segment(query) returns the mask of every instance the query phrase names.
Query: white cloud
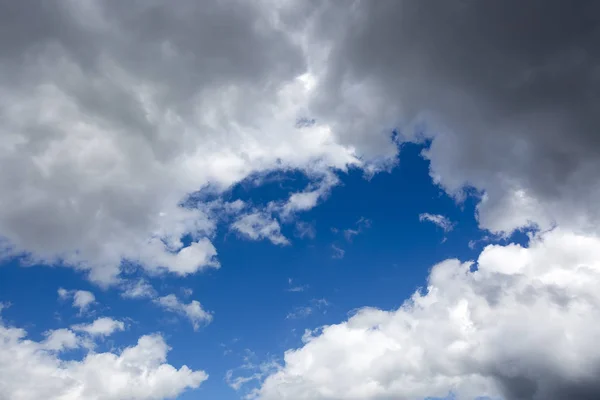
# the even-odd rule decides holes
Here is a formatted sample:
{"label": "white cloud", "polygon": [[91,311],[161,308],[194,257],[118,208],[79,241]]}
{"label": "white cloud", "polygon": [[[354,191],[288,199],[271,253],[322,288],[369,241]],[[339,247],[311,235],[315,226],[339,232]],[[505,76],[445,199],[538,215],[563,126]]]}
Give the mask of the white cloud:
{"label": "white cloud", "polygon": [[307,306],[302,306],[304,307],[297,307],[292,311],[286,315],[286,319],[296,319],[305,318],[309,316],[313,313],[313,309],[311,307]]}
{"label": "white cloud", "polygon": [[[89,272],[90,279],[105,285],[118,282],[123,258],[153,272],[173,272],[184,276],[218,265],[217,251],[210,241],[217,221],[202,210],[179,207],[187,195],[207,187],[218,194],[253,174],[279,170],[301,170],[316,182],[308,191],[292,195],[282,211],[290,213],[312,207],[323,193],[318,183],[333,170],[346,170],[349,165],[360,167],[368,162],[352,146],[339,143],[329,126],[318,122],[298,126],[299,119],[311,118],[307,104],[316,86],[308,68],[300,27],[286,26],[288,5],[273,7],[269,1],[201,4],[186,0],[174,6],[136,4],[62,2],[49,13],[42,1],[26,7],[14,2],[0,23],[8,28],[4,36],[15,38],[0,53],[2,95],[0,99],[2,142],[0,156],[0,233],[12,254],[26,254],[31,261],[50,264],[56,261]],[[180,238],[188,234],[193,237],[192,245],[184,247]],[[29,21],[38,21],[41,30],[29,30]],[[224,36],[217,33],[223,26],[235,27]],[[162,29],[154,29],[158,20]]]}
{"label": "white cloud", "polygon": [[80,314],[81,314],[89,310],[90,306],[95,303],[95,295],[91,292],[83,290],[67,290],[63,288],[58,288],[58,294],[60,299],[64,300],[72,298],[73,299],[72,306],[79,309]]}
{"label": "white cloud", "polygon": [[27,334],[23,329],[7,326],[0,320],[0,386],[2,392],[0,397],[9,399],[30,400],[44,399],[53,400],[97,399],[114,400],[128,399],[135,400],[156,400],[176,397],[187,389],[197,388],[208,376],[202,371],[192,371],[186,365],[178,369],[165,362],[169,348],[160,335],[141,336],[136,344],[117,353],[95,353],[90,351],[80,360],[64,360],[59,357],[59,352],[78,347],[80,340],[72,330],[62,329],[47,332],[45,340],[38,342],[26,338]]}
{"label": "white cloud", "polygon": [[102,317],[95,320],[89,324],[78,324],[71,327],[72,330],[86,333],[93,336],[108,336],[117,331],[122,331],[126,328],[124,322],[120,321],[107,317]]}
{"label": "white cloud", "polygon": [[283,368],[272,374],[264,381],[258,397],[262,399],[421,399],[428,396],[443,397],[452,392],[461,400],[485,395],[513,400],[519,399],[548,400],[571,398],[593,398],[600,390],[596,376],[600,366],[600,352],[595,344],[600,334],[600,326],[591,322],[600,319],[600,237],[576,235],[560,229],[534,236],[528,249],[515,244],[505,246],[489,245],[482,252],[477,262],[478,269],[473,273],[471,263],[462,263],[457,260],[446,260],[432,269],[425,294],[417,291],[401,308],[391,311],[368,308],[361,309],[346,322],[328,326],[306,335],[304,347],[286,352]]}
{"label": "white cloud", "polygon": [[[141,279],[135,282],[125,285],[125,291],[121,293],[123,297],[134,298],[147,298],[152,299],[153,303],[170,312],[186,317],[191,323],[195,331],[204,325],[208,325],[213,320],[213,313],[209,311],[204,310],[200,302],[193,300],[187,304],[183,302],[174,294],[159,297],[155,289],[148,283],[145,280]],[[103,321],[102,328],[117,328],[120,330],[124,330],[124,324],[119,321]],[[185,287],[181,291],[186,298],[193,294],[193,290]]]}
{"label": "white cloud", "polygon": [[453,230],[454,226],[454,223],[444,216],[439,214],[423,213],[419,215],[419,221],[427,221],[432,223],[440,227],[443,231],[447,233]]}
{"label": "white cloud", "polygon": [[172,294],[154,299],[155,303],[162,307],[166,310],[186,317],[192,324],[194,330],[198,330],[200,326],[209,324],[213,318],[213,314],[203,309],[201,305],[198,301],[194,300],[187,304],[183,303],[173,294]]}
{"label": "white cloud", "polygon": [[273,244],[282,245],[286,245],[290,242],[281,233],[281,228],[278,222],[266,213],[257,211],[240,217],[231,225],[231,228],[239,232],[242,236],[251,240],[256,240],[269,239]]}
{"label": "white cloud", "polygon": [[[184,248],[177,248],[178,252],[174,254],[170,253],[164,253],[159,257],[154,255],[154,260],[155,264],[146,268],[155,271],[169,271],[182,276],[188,275],[207,267],[218,268],[221,266],[216,259],[217,252],[213,244],[207,238],[201,238]],[[153,242],[161,247],[158,240]]]}
{"label": "white cloud", "polygon": [[284,209],[284,213],[288,214],[295,211],[302,211],[314,208],[320,195],[318,191],[310,191],[306,192],[301,192],[292,194],[285,205]]}
{"label": "white cloud", "polygon": [[69,349],[73,349],[79,347],[80,343],[79,339],[74,332],[68,329],[62,328],[46,332],[45,335],[46,336],[45,340],[40,343],[41,348],[50,351],[60,351]]}
{"label": "white cloud", "polygon": [[95,302],[95,298],[94,294],[88,291],[78,290],[73,293],[73,306],[79,308],[82,312],[88,308],[92,304]]}
{"label": "white cloud", "polygon": [[[339,178],[333,173],[328,171],[320,174],[324,174],[317,183],[309,186],[307,190],[300,192],[292,193],[286,202],[280,203],[273,202],[269,204],[269,211],[279,213],[283,219],[288,219],[295,213],[308,210],[313,208],[317,205],[318,201],[322,199],[328,195],[332,187],[339,183]],[[312,179],[316,179],[314,175]]]}
{"label": "white cloud", "polygon": [[139,279],[133,282],[128,282],[123,285],[123,291],[121,295],[126,298],[153,298],[157,295],[155,290],[148,282],[143,279]]}

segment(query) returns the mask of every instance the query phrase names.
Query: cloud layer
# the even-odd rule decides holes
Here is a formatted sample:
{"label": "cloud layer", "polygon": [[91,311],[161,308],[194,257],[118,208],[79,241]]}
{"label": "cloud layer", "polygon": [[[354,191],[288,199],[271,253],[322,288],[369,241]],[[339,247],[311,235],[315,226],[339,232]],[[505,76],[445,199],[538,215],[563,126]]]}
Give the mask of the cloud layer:
{"label": "cloud layer", "polygon": [[[435,0],[411,3],[358,1],[350,8],[335,2],[215,2],[209,6],[185,0],[170,8],[159,2],[78,2],[65,0],[54,3],[11,4],[2,15],[3,43],[0,54],[2,131],[0,162],[0,173],[0,233],[10,254],[28,254],[32,261],[59,262],[89,271],[91,279],[107,285],[117,280],[122,259],[134,262],[151,272],[172,272],[183,276],[220,265],[211,239],[217,219],[204,208],[180,208],[187,195],[206,188],[219,192],[251,175],[278,169],[299,169],[311,177],[313,184],[270,210],[286,220],[294,212],[312,208],[337,180],[330,170],[358,166],[370,173],[391,164],[398,150],[389,137],[396,128],[399,142],[432,139],[425,156],[431,161],[431,175],[445,190],[461,199],[465,188],[473,187],[483,195],[477,211],[481,226],[502,234],[533,223],[545,229],[555,224],[594,231],[600,216],[595,205],[600,198],[598,121],[598,46],[597,2],[583,1],[574,6],[562,1],[490,4],[474,1],[438,4]],[[240,218],[235,228],[250,238],[267,238],[280,244],[287,240],[277,233],[274,220],[266,232],[244,229],[255,224],[259,212]],[[185,246],[180,239],[189,233],[194,241]]]}
{"label": "cloud layer", "polygon": [[[600,356],[596,349],[598,309],[600,194],[600,52],[599,3],[595,1],[414,1],[315,2],[311,1],[179,1],[174,5],[152,0],[124,2],[59,0],[8,3],[0,14],[0,244],[4,257],[23,256],[23,262],[67,265],[88,272],[90,279],[105,286],[119,282],[124,259],[151,274],[168,273],[186,276],[208,268],[219,268],[218,251],[211,241],[222,213],[233,216],[231,228],[246,238],[288,244],[280,229],[299,212],[313,208],[338,181],[334,172],[357,166],[369,175],[394,165],[400,142],[425,142],[432,180],[460,201],[470,192],[479,197],[477,216],[481,227],[502,235],[527,226],[556,230],[534,235],[530,247],[488,246],[479,257],[476,272],[470,264],[448,259],[431,270],[428,289],[394,312],[365,308],[347,321],[307,335],[304,347],[286,352],[285,365],[265,380],[258,394],[262,399],[414,399],[453,392],[465,398],[486,394],[513,400],[529,399],[598,398],[597,376]],[[204,381],[205,373],[166,365],[167,345],[159,335],[144,336],[120,353],[88,353],[82,361],[61,361],[59,352],[81,346],[77,334],[69,329],[50,331],[43,342],[28,341],[23,330],[2,325],[0,330],[2,394],[12,398],[112,398],[152,399],[173,396]],[[218,195],[243,179],[275,170],[300,170],[310,179],[307,187],[284,200],[248,210],[240,203],[219,208],[191,200],[190,194],[203,190]],[[149,297],[165,308],[189,317],[195,329],[212,318],[195,300],[185,305],[173,295],[160,297],[143,281],[124,288],[126,297]],[[90,292],[63,292],[83,312],[95,301]],[[90,326],[86,330],[112,333],[117,325]],[[333,257],[342,258],[345,250],[332,245]],[[115,376],[115,385],[99,384]],[[358,231],[346,230],[349,241]]]}

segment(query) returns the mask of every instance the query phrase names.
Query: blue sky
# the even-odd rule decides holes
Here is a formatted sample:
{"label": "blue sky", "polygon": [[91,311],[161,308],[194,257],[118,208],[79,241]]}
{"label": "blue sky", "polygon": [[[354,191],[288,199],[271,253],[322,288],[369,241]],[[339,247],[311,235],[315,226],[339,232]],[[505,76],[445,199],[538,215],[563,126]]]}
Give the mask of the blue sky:
{"label": "blue sky", "polygon": [[[197,390],[183,395],[182,399],[206,398],[235,399],[259,383],[254,380],[237,392],[228,386],[225,377],[229,369],[237,377],[255,373],[241,368],[248,361],[256,365],[272,360],[280,361],[285,350],[300,346],[303,331],[338,322],[361,307],[396,309],[418,288],[424,286],[431,266],[447,258],[456,257],[464,261],[475,259],[484,242],[469,247],[469,242],[479,240],[487,235],[478,228],[474,210],[475,197],[458,202],[432,183],[429,174],[429,163],[421,157],[422,145],[407,145],[402,148],[397,165],[390,171],[367,178],[360,169],[340,174],[341,183],[316,207],[299,215],[296,220],[283,226],[282,233],[291,240],[291,245],[277,246],[267,240],[249,241],[221,225],[213,242],[218,249],[221,268],[183,278],[166,275],[147,279],[160,295],[173,293],[184,299],[199,299],[203,307],[214,313],[214,321],[195,332],[187,319],[162,310],[147,299],[124,299],[118,290],[100,288],[87,280],[84,274],[62,267],[33,266],[21,267],[18,260],[7,261],[0,269],[0,301],[12,305],[3,312],[4,319],[14,325],[26,327],[31,338],[42,339],[45,331],[106,316],[126,321],[127,329],[100,343],[98,350],[125,347],[147,332],[163,332],[172,349],[168,358],[172,364],[205,370],[211,378]],[[253,180],[237,185],[222,196],[229,201],[240,199],[261,206],[273,200],[283,199],[306,186],[306,177],[298,173],[272,173],[258,185]],[[93,291],[97,301],[82,315],[66,300],[58,299],[57,290],[61,288]],[[418,219],[421,213],[443,214],[455,225],[449,233],[435,224]],[[314,230],[314,237],[300,235],[296,226],[298,222],[309,224]],[[343,250],[343,256],[338,256],[333,246]],[[194,292],[186,296],[186,288]]]}

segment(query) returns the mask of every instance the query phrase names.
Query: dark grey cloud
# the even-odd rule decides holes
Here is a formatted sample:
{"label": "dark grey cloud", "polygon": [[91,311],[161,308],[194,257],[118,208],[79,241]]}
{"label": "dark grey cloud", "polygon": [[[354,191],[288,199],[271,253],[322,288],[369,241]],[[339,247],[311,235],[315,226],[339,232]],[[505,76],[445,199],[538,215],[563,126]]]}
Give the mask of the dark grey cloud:
{"label": "dark grey cloud", "polygon": [[[600,199],[600,182],[596,172],[600,167],[600,62],[600,5],[593,1],[462,1],[384,1],[337,4],[341,17],[332,19],[323,17],[314,30],[315,36],[334,30],[336,39],[327,60],[324,85],[314,106],[343,129],[337,133],[351,141],[370,138],[363,129],[375,130],[383,123],[409,131],[411,122],[420,121],[427,126],[425,134],[435,139],[426,155],[431,161],[432,176],[454,194],[468,184],[488,192],[488,199],[480,208],[481,225],[496,230],[510,230],[531,220],[546,225],[552,222],[577,225],[590,216],[596,223],[599,215],[594,204]],[[510,208],[521,208],[514,217],[503,216]]]}

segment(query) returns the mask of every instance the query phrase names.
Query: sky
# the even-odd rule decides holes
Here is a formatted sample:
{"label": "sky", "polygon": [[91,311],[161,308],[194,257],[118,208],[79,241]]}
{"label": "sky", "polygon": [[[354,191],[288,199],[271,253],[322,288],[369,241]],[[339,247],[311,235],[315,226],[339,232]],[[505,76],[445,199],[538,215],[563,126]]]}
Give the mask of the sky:
{"label": "sky", "polygon": [[600,317],[600,209],[600,113],[600,6],[594,1],[380,1],[157,1],[56,0],[0,3],[0,400],[79,399],[437,400],[442,399],[562,400],[599,398],[600,328],[591,322]]}

